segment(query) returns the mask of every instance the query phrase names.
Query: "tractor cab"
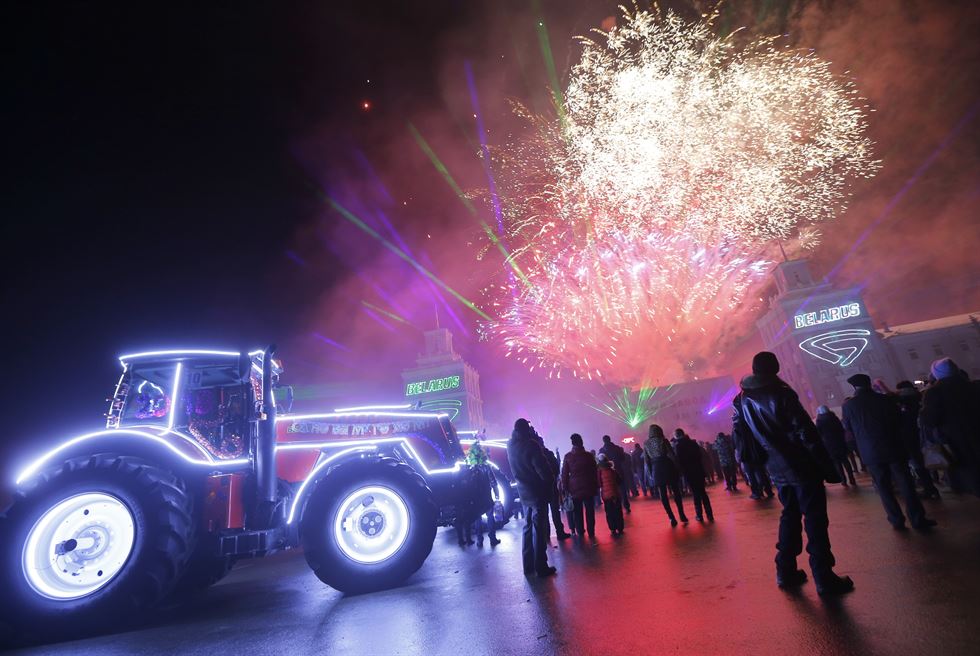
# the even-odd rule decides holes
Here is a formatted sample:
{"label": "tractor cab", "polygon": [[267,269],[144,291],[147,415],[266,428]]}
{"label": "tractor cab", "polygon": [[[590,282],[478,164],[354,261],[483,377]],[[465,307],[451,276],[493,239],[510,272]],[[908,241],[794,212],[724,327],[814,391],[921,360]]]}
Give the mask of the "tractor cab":
{"label": "tractor cab", "polygon": [[[256,424],[261,414],[263,366],[264,352],[239,353],[214,351],[175,351],[133,354],[120,357],[124,370],[113,396],[107,418],[107,427],[111,429],[158,429],[176,434],[192,442],[216,460],[236,459],[246,455],[256,435]],[[283,369],[273,359],[272,374],[276,379]]]}

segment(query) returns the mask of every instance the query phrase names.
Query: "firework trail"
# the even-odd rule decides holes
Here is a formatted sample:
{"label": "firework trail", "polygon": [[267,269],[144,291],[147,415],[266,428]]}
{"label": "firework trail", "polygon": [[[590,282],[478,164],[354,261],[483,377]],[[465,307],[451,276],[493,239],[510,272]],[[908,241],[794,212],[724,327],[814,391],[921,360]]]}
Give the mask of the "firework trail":
{"label": "firework trail", "polygon": [[818,224],[831,220],[845,209],[850,181],[873,176],[878,167],[865,134],[865,108],[850,82],[840,79],[814,54],[776,46],[774,38],[737,45],[734,37],[719,38],[712,33],[711,17],[691,25],[670,12],[662,16],[624,10],[622,24],[594,39],[582,39],[583,53],[571,72],[560,117],[537,116],[515,103],[515,113],[526,122],[521,136],[491,152],[512,260],[526,273],[526,280],[500,280],[487,289],[494,319],[484,326],[485,335],[504,344],[507,356],[559,378],[564,370],[578,377],[632,387],[643,381],[663,382],[712,373],[718,355],[743,335],[758,307],[753,304],[776,261],[779,244],[792,254],[819,244]]}

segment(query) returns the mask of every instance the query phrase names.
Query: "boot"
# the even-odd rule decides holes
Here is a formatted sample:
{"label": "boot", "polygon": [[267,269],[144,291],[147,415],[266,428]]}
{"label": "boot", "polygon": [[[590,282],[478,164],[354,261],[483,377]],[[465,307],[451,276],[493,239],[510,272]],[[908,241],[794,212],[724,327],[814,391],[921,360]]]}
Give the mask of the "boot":
{"label": "boot", "polygon": [[777,586],[782,589],[788,589],[798,587],[804,584],[807,580],[807,575],[803,570],[797,569],[784,571],[777,568],[777,574],[776,576]]}
{"label": "boot", "polygon": [[852,580],[849,576],[839,576],[830,570],[829,572],[821,575],[814,574],[818,594],[822,596],[829,596],[842,595],[850,592],[854,590],[854,584]]}

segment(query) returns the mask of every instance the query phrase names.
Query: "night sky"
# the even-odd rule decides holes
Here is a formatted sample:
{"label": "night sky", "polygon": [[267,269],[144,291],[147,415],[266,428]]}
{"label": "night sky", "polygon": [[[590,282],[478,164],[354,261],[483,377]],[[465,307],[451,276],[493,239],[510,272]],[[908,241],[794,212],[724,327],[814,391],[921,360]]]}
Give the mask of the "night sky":
{"label": "night sky", "polygon": [[[324,386],[324,402],[398,400],[401,368],[410,366],[421,345],[420,332],[438,321],[454,330],[460,350],[483,371],[487,412],[502,424],[524,410],[550,417],[584,416],[568,388],[554,388],[548,410],[518,402],[541,380],[501,363],[492,346],[477,341],[475,316],[455,300],[443,305],[424,282],[322,204],[321,193],[330,193],[381,226],[381,212],[419,259],[476,301],[482,284],[474,255],[478,228],[411,138],[409,122],[424,135],[464,190],[482,183],[463,63],[473,67],[491,139],[509,128],[509,97],[541,110],[547,107],[547,77],[534,30],[535,20],[546,21],[559,76],[566,74],[576,52],[572,39],[616,13],[616,2],[427,1],[422,2],[280,3],[215,2],[186,6],[84,2],[6,7],[5,150],[10,162],[3,199],[5,235],[3,303],[7,337],[3,445],[16,461],[62,435],[98,428],[119,369],[114,356],[131,349],[161,346],[259,347],[279,342],[292,383]],[[821,273],[842,262],[839,284],[864,283],[871,312],[893,324],[980,309],[976,207],[980,187],[978,107],[980,13],[973,2],[754,2],[732,2],[725,19],[764,33],[782,33],[852,73],[874,108],[870,131],[884,165],[880,176],[856,189],[852,207],[814,258]],[[407,324],[370,312],[364,301],[399,314]],[[689,14],[700,4],[671,3]],[[571,427],[556,419],[556,432]]]}

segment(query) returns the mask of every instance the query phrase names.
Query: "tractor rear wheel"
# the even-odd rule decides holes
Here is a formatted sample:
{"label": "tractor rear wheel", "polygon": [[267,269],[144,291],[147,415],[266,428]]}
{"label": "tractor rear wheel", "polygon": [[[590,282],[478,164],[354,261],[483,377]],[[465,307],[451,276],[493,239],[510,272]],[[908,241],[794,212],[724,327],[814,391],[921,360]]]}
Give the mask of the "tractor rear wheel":
{"label": "tractor rear wheel", "polygon": [[303,516],[301,542],[309,565],[320,580],[343,592],[360,593],[393,587],[417,571],[430,553],[435,537],[438,512],[424,481],[411,467],[395,459],[387,458],[375,461],[357,462],[342,466],[317,483]]}
{"label": "tractor rear wheel", "polygon": [[48,634],[70,634],[82,629],[88,631],[115,625],[154,605],[170,591],[193,549],[192,502],[180,478],[139,458],[108,453],[69,460],[40,474],[32,487],[17,493],[14,502],[0,520],[0,589],[17,625],[30,629],[41,628]]}

